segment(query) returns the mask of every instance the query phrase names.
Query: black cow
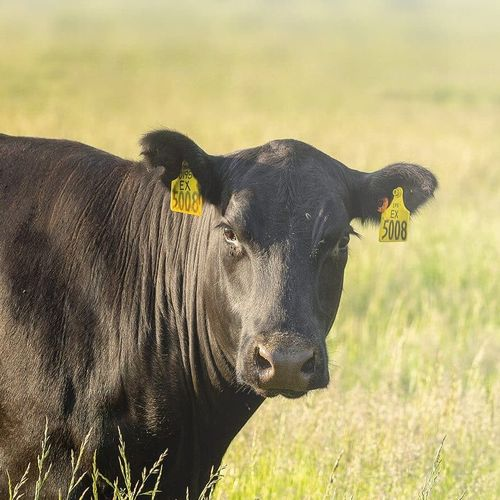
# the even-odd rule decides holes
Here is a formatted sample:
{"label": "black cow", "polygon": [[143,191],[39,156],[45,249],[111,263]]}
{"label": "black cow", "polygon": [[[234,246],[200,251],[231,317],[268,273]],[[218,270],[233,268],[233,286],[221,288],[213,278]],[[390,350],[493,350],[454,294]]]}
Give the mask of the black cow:
{"label": "black cow", "polygon": [[[92,428],[84,468],[90,468],[94,448],[100,470],[109,477],[118,476],[117,427],[121,428],[135,477],[168,447],[162,490],[165,498],[184,497],[187,487],[193,499],[200,493],[212,466],[217,467],[230,442],[266,396],[300,397],[310,390],[327,386],[329,378],[325,339],[335,318],[341,293],[352,219],[378,220],[380,199],[391,199],[394,187],[404,187],[406,206],[413,211],[433,194],[437,180],[428,170],[413,164],[396,164],[370,174],[352,170],[306,143],[284,139],[223,156],[208,155],[186,136],[165,130],[148,133],[142,140],[143,161],[130,161],[73,141],[0,136],[0,497],[5,497],[7,469],[15,481],[31,461],[33,474],[47,418],[52,468],[43,497],[51,498],[69,482],[70,450],[79,448],[86,433]],[[170,185],[186,163],[199,182],[205,203],[201,218],[170,211]]]}

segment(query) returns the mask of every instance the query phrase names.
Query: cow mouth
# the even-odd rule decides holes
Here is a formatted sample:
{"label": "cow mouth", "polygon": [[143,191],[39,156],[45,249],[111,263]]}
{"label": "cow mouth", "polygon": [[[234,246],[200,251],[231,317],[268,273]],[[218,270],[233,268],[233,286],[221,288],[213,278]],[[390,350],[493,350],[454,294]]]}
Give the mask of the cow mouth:
{"label": "cow mouth", "polygon": [[260,395],[267,398],[273,398],[277,396],[282,396],[288,399],[297,399],[304,396],[308,392],[306,391],[280,390],[279,389],[273,390],[265,390],[259,389],[261,390],[255,391]]}
{"label": "cow mouth", "polygon": [[297,399],[304,396],[307,392],[308,391],[284,391],[280,392],[281,395],[288,399]]}

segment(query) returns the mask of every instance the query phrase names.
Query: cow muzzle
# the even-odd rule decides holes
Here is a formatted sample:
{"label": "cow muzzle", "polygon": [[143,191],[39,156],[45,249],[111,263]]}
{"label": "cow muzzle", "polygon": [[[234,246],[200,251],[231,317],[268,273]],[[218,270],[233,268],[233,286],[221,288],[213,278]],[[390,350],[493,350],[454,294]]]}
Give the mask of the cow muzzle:
{"label": "cow muzzle", "polygon": [[310,390],[325,387],[328,383],[328,374],[325,350],[316,348],[310,345],[302,345],[284,346],[268,344],[261,342],[256,344],[253,352],[254,384],[256,392],[266,397],[272,397],[280,394],[289,398],[297,398],[302,396]]}

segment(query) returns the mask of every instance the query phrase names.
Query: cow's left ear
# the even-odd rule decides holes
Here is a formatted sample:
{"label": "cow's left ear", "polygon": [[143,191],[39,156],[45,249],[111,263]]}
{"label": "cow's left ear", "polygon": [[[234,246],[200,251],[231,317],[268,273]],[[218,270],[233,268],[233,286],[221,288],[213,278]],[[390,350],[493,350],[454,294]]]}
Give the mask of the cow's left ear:
{"label": "cow's left ear", "polygon": [[172,180],[179,176],[183,164],[189,168],[198,181],[202,196],[212,203],[217,203],[220,196],[219,181],[217,173],[217,157],[209,155],[202,150],[195,142],[188,137],[178,132],[166,129],[153,131],[144,135],[140,142],[142,155],[146,164],[150,167],[164,167],[164,173],[162,178],[167,188],[170,189]]}
{"label": "cow's left ear", "polygon": [[380,222],[380,211],[392,201],[394,188],[402,187],[404,192],[404,201],[407,208],[413,213],[422,205],[431,198],[438,184],[435,175],[424,167],[415,164],[399,163],[390,165],[372,173],[366,173],[350,170],[348,174],[351,199],[351,218],[360,218],[364,221]]}

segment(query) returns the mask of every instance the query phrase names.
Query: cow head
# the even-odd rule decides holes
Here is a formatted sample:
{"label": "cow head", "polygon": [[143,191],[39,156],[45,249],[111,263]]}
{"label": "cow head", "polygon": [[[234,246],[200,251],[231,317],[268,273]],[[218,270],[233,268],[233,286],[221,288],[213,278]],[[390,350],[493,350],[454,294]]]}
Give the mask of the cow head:
{"label": "cow head", "polygon": [[395,164],[372,173],[364,173],[351,169],[309,145],[295,140],[276,140],[262,146],[223,156],[209,156],[187,137],[172,131],[156,131],[143,138],[143,153],[149,165],[164,165],[166,185],[178,175],[183,161],[187,161],[197,179],[210,208],[202,217],[211,217],[208,255],[205,261],[205,293],[209,296],[207,314],[238,383],[251,387],[258,394],[268,397],[280,394],[291,398],[300,396],[312,389],[325,387],[329,380],[327,355],[325,339],[335,319],[341,295],[349,242],[354,232],[350,224],[353,219],[377,222],[380,217],[378,209],[383,198],[392,199],[393,188],[404,187],[406,205],[412,213],[432,195],[438,183],[432,173],[420,166],[411,164]]}

